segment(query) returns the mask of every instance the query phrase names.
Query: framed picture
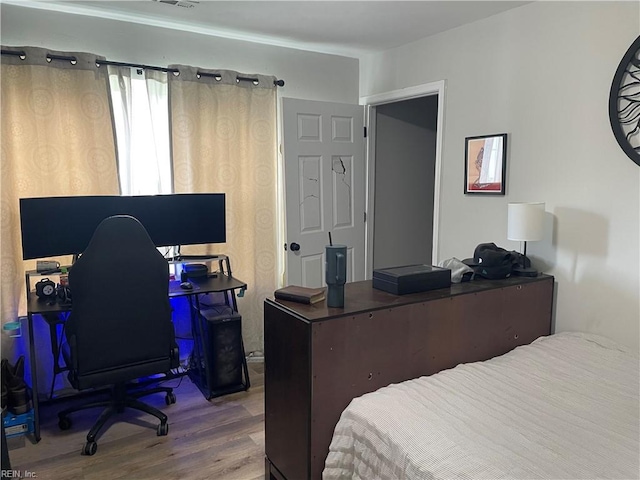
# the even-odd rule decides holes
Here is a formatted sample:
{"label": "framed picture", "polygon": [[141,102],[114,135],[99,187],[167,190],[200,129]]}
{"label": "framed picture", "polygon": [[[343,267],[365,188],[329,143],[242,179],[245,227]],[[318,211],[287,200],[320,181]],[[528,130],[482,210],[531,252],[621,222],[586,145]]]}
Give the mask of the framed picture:
{"label": "framed picture", "polygon": [[483,136],[469,137],[465,138],[465,167],[464,194],[505,195],[507,134],[496,134]]}

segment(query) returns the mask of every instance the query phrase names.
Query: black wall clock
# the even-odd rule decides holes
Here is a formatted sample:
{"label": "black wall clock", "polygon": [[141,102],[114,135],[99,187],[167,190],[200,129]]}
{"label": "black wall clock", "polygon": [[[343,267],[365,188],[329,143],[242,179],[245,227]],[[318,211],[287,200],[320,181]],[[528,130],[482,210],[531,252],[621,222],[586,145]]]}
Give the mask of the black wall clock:
{"label": "black wall clock", "polygon": [[618,143],[630,159],[640,166],[640,37],[638,37],[624,55],[615,73],[610,92],[609,101],[609,116],[612,129]]}

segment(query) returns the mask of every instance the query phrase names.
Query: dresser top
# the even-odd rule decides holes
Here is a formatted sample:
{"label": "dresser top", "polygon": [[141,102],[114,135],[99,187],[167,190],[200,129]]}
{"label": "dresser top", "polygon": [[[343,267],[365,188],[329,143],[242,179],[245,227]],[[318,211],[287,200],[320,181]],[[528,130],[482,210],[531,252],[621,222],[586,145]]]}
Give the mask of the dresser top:
{"label": "dresser top", "polygon": [[327,307],[326,300],[310,305],[270,298],[266,302],[288,310],[310,322],[375,310],[428,301],[494,289],[543,281],[549,281],[554,278],[550,275],[540,274],[536,277],[522,277],[514,276],[506,279],[496,280],[480,279],[454,284],[449,287],[412,294],[396,295],[377,289],[373,288],[371,280],[355,282],[345,284],[345,308],[334,308]]}

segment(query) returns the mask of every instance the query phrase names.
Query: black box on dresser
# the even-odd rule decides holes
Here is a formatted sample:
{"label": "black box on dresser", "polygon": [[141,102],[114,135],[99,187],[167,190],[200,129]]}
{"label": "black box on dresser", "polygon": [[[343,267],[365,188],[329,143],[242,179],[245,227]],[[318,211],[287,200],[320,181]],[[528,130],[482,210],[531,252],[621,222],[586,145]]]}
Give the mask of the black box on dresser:
{"label": "black box on dresser", "polygon": [[451,270],[444,268],[428,265],[419,264],[379,269],[374,269],[373,274],[373,287],[397,295],[401,295],[420,292],[448,287],[451,283]]}

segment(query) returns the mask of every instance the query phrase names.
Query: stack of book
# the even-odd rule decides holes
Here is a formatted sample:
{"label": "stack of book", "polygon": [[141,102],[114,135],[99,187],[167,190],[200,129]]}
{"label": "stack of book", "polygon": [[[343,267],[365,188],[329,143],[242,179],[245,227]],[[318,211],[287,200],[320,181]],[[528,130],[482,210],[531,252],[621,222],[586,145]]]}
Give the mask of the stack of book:
{"label": "stack of book", "polygon": [[325,288],[312,288],[293,285],[290,285],[279,289],[274,292],[275,299],[289,301],[307,304],[313,304],[325,300]]}

